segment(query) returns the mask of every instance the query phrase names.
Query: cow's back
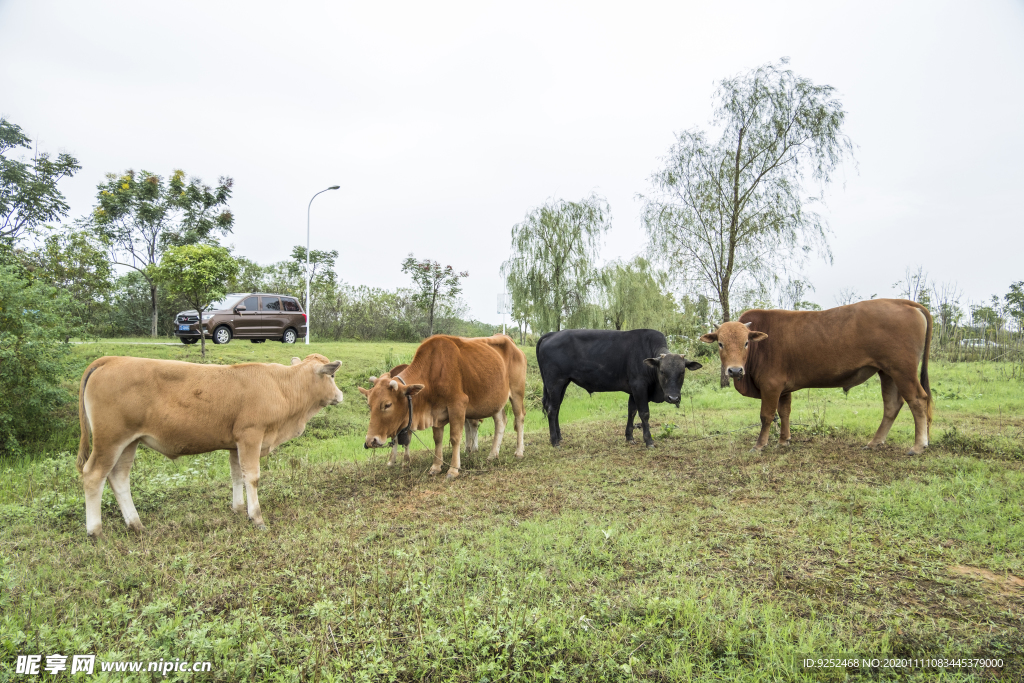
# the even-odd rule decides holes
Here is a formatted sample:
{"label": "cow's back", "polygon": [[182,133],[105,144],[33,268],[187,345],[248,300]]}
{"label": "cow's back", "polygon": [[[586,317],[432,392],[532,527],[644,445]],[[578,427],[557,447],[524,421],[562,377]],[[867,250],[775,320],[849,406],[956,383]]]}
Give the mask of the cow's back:
{"label": "cow's back", "polygon": [[891,299],[865,301],[821,311],[750,310],[741,316],[738,321],[750,324],[750,329],[768,334],[767,339],[751,343],[746,368],[747,375],[757,386],[770,378],[784,377],[789,385],[802,388],[842,386],[844,378],[854,375],[862,368],[871,367],[888,372],[893,368],[920,363],[926,347],[929,322],[927,311],[914,302]]}
{"label": "cow's back", "polygon": [[90,365],[83,383],[83,404],[95,435],[127,438],[133,434],[149,436],[172,451],[168,455],[195,453],[232,447],[239,431],[258,424],[274,426],[285,421],[298,398],[299,387],[288,387],[286,366],[253,363],[230,366],[200,365],[178,361],[124,357],[103,357]]}
{"label": "cow's back", "polygon": [[537,349],[538,363],[545,382],[551,377],[572,381],[588,391],[628,391],[631,384],[641,379],[649,383],[657,381],[655,372],[644,364],[644,359],[653,357],[668,350],[665,336],[657,330],[641,329],[628,331],[573,329],[546,334],[539,340]]}

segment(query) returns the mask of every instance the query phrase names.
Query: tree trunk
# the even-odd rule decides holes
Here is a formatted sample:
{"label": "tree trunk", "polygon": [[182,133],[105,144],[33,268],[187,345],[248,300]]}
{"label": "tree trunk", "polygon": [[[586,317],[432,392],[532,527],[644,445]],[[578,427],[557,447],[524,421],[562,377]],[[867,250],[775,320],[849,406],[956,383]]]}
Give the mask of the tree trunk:
{"label": "tree trunk", "polygon": [[151,331],[151,337],[156,338],[158,334],[158,320],[157,297],[157,287],[154,285],[150,285],[151,293],[151,308],[152,312]]}
{"label": "tree trunk", "polygon": [[205,335],[203,332],[203,310],[197,308],[198,315],[199,319],[198,326],[200,334],[201,354],[202,361],[205,362]]}

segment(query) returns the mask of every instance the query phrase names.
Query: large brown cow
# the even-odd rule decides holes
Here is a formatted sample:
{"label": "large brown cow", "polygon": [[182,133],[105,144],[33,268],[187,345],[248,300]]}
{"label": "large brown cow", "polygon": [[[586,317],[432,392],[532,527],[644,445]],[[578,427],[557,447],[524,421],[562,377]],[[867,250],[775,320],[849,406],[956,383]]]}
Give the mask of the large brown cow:
{"label": "large brown cow", "polygon": [[[344,397],[333,380],[340,361],[330,362],[320,354],[310,354],[303,360],[293,357],[291,366],[268,363],[248,363],[229,366],[201,365],[177,361],[122,357],[102,357],[87,367],[80,384],[80,413],[81,435],[77,466],[82,476],[86,502],[86,528],[90,538],[101,534],[101,496],[105,481],[109,481],[128,527],[140,532],[143,528],[130,493],[129,476],[139,443],[173,458],[223,449],[228,450],[232,481],[232,511],[241,512],[247,502],[248,517],[258,528],[265,528],[257,495],[261,456],[303,432],[307,421],[324,407],[340,403]],[[91,432],[93,451],[89,454]]]}
{"label": "large brown cow", "polygon": [[[399,446],[404,447],[404,454],[403,469],[410,469],[410,447],[412,435],[412,431],[405,431],[400,433],[392,440],[392,450],[387,464],[388,468],[395,464]],[[464,425],[466,446],[467,453],[475,453],[480,449],[478,440],[479,430],[482,421],[473,419],[467,418]],[[407,368],[409,364],[402,364],[392,368],[388,373],[392,378],[396,377]],[[372,376],[368,378],[371,383],[376,383],[378,377]]]}
{"label": "large brown cow", "polygon": [[394,437],[403,429],[416,430],[432,427],[436,454],[429,474],[437,474],[441,471],[444,424],[450,424],[452,460],[447,477],[457,477],[461,468],[460,448],[464,420],[491,417],[495,420],[495,435],[489,459],[497,458],[505,427],[504,406],[511,399],[518,440],[515,457],[523,458],[524,439],[526,357],[510,337],[503,335],[474,339],[440,335],[435,335],[424,341],[418,348],[410,365],[395,378],[387,373],[377,379],[372,389],[358,388],[368,401],[371,413],[365,448],[383,447],[388,439]]}
{"label": "large brown cow", "polygon": [[928,358],[932,334],[932,317],[922,305],[909,300],[884,299],[864,301],[823,311],[750,310],[743,314],[737,322],[725,322],[714,332],[701,336],[701,342],[718,342],[721,360],[727,376],[733,379],[736,390],[745,396],[761,399],[761,432],[753,450],[761,450],[767,443],[771,423],[777,411],[781,418],[780,444],[789,445],[792,392],[805,388],[851,388],[864,382],[877,373],[881,381],[884,415],[876,434],[866,447],[873,448],[883,444],[904,402],[908,403],[915,419],[915,442],[908,454],[920,454],[928,444],[933,404],[928,377]]}

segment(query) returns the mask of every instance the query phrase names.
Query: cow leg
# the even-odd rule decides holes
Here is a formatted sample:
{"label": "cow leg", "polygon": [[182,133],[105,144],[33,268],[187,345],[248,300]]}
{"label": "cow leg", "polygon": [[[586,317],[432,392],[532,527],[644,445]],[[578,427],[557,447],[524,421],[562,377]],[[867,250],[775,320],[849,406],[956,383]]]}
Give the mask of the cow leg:
{"label": "cow leg", "polygon": [[116,463],[107,476],[107,480],[110,484],[120,508],[126,524],[133,531],[141,533],[144,529],[132,499],[130,489],[130,473],[136,454],[139,441],[137,440],[128,445],[121,454]]}
{"label": "cow leg", "polygon": [[553,387],[552,391],[545,384],[545,396],[544,403],[549,422],[549,433],[551,445],[555,447],[559,446],[562,440],[559,422],[559,417],[560,405],[564,398],[564,394],[567,388],[568,384],[567,382],[559,386]]}
{"label": "cow leg", "polygon": [[[452,457],[451,464],[447,473],[447,479],[453,479],[459,475],[461,467],[461,445],[465,420],[465,403],[461,406],[449,406],[449,420],[450,437],[452,449]],[[469,401],[467,396],[464,401]]]}
{"label": "cow leg", "polygon": [[232,503],[231,508],[233,512],[238,513],[245,511],[244,482],[237,449],[232,449],[228,451],[232,482]]}
{"label": "cow leg", "polygon": [[636,403],[632,395],[629,395],[628,402],[628,415],[625,435],[627,444],[636,444],[635,440],[633,436],[634,426],[634,420],[637,410]]}
{"label": "cow leg", "polygon": [[238,443],[238,459],[242,476],[244,481],[247,503],[248,518],[257,528],[265,530],[266,526],[263,519],[257,493],[260,476],[260,464],[261,442],[254,442],[250,443]]}
{"label": "cow leg", "polygon": [[495,428],[491,451],[488,457],[489,461],[497,459],[500,449],[506,427],[506,423],[503,406],[499,411],[492,416],[494,420]]}
{"label": "cow leg", "polygon": [[410,452],[410,445],[404,445],[404,451],[403,470],[409,470],[411,465]]}
{"label": "cow leg", "polygon": [[87,535],[91,538],[99,538],[102,533],[101,504],[103,488],[108,476],[113,469],[120,454],[124,451],[128,443],[112,444],[93,433],[93,449],[86,463],[82,477],[83,489],[85,498]]}
{"label": "cow leg", "polygon": [[388,460],[386,464],[389,468],[394,465],[396,460],[398,449],[398,445],[397,440],[394,440],[392,444],[392,449]]}
{"label": "cow leg", "polygon": [[767,443],[769,438],[771,425],[778,410],[780,401],[781,391],[773,390],[762,388],[762,397],[760,414],[761,426],[761,430],[757,442],[751,451],[760,452]]}
{"label": "cow leg", "polygon": [[913,374],[904,376],[897,375],[894,378],[900,394],[907,404],[913,414],[915,425],[915,441],[911,449],[907,451],[908,456],[922,454],[929,444],[928,396],[917,377]]}
{"label": "cow leg", "polygon": [[444,426],[433,426],[433,434],[435,445],[435,454],[434,461],[429,471],[429,475],[435,475],[440,472],[443,461],[443,446]]}
{"label": "cow leg", "polygon": [[525,390],[521,393],[514,387],[511,392],[510,397],[512,405],[512,410],[514,418],[514,426],[517,436],[517,445],[515,455],[516,459],[522,459],[524,456],[525,443],[524,438],[525,414]]}
{"label": "cow leg", "polygon": [[786,393],[781,395],[778,406],[778,412],[781,418],[780,445],[787,446],[791,444],[790,418],[790,414],[792,406],[792,393]]}
{"label": "cow leg", "polygon": [[879,372],[883,403],[883,419],[875,435],[865,447],[867,449],[873,449],[885,443],[888,434],[904,403],[895,380],[888,374],[884,372]]}
{"label": "cow leg", "polygon": [[631,396],[631,400],[635,400],[636,407],[641,420],[644,440],[647,447],[654,448],[654,442],[650,432],[649,419],[650,414],[646,391],[642,392],[636,392]]}

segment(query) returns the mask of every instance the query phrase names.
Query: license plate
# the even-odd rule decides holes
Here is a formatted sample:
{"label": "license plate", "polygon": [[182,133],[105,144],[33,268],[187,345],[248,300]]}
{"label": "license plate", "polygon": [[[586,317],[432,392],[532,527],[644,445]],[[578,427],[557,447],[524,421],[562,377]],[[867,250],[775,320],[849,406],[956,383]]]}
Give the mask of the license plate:
{"label": "license plate", "polygon": [[182,331],[188,331],[190,328],[190,326],[188,325],[179,325],[179,330]]}

